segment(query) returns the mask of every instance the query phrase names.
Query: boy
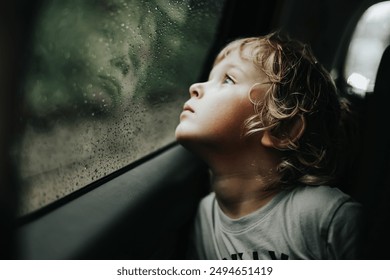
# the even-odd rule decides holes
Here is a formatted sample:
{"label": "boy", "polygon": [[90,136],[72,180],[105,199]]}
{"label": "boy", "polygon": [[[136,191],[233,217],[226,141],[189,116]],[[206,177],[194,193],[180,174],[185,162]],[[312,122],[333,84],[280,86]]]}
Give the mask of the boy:
{"label": "boy", "polygon": [[193,84],[190,88],[190,99],[185,103],[176,132],[176,138],[184,146],[201,157],[210,167],[212,192],[201,201],[195,223],[193,258],[208,259],[355,259],[360,205],[338,189],[325,186],[336,178],[343,140],[340,125],[345,106],[339,98],[334,84],[329,74],[316,60],[307,46],[275,33],[263,37],[240,39],[229,44],[220,52],[215,61],[207,82]]}

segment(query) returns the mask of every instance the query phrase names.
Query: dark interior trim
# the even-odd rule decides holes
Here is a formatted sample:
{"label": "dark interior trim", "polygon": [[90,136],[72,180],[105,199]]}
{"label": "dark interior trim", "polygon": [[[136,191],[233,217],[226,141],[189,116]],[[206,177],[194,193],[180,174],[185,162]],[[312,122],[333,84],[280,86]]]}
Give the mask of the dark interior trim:
{"label": "dark interior trim", "polygon": [[199,200],[207,191],[208,173],[204,165],[196,158],[180,146],[176,145],[152,159],[69,202],[34,220],[29,221],[20,227],[17,232],[19,243],[19,259],[179,259],[185,257],[185,248],[189,227]]}

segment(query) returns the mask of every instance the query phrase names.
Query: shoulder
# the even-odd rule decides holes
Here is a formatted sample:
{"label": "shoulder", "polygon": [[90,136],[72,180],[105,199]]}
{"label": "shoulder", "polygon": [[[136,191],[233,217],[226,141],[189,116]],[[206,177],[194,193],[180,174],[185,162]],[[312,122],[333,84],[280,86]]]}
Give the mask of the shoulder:
{"label": "shoulder", "polygon": [[298,187],[290,191],[288,196],[288,200],[295,205],[295,207],[301,208],[303,210],[307,210],[324,209],[337,207],[349,201],[353,202],[352,198],[337,188],[334,188],[326,186],[314,186],[316,187],[308,186]]}
{"label": "shoulder", "polygon": [[199,206],[199,210],[212,208],[215,202],[215,194],[216,193],[212,192],[210,193],[201,199]]}
{"label": "shoulder", "polygon": [[361,217],[362,209],[361,205],[348,195],[337,188],[333,188],[325,186],[312,187],[306,186],[293,189],[286,194],[284,201],[284,212],[286,215],[286,223],[292,228],[300,229],[301,235],[301,241],[304,246],[310,249],[315,259],[350,259],[356,257],[356,243],[358,239],[359,229],[359,224]]}
{"label": "shoulder", "polygon": [[206,196],[202,198],[200,203],[203,204],[208,204],[213,203],[213,202],[215,199],[215,194],[214,192],[210,192],[210,193],[206,195]]}
{"label": "shoulder", "polygon": [[215,193],[213,192],[209,193],[209,194],[202,198],[198,206],[198,218],[201,218],[206,216],[208,217],[214,212],[215,202],[216,204]]}
{"label": "shoulder", "polygon": [[334,188],[326,186],[318,186],[316,187],[307,186],[303,187],[299,187],[290,191],[287,196],[286,203],[290,211],[299,218],[308,222],[310,221],[321,224],[327,227],[337,215],[340,220],[345,220],[349,218],[358,216],[361,211],[361,205],[349,196],[337,188]]}

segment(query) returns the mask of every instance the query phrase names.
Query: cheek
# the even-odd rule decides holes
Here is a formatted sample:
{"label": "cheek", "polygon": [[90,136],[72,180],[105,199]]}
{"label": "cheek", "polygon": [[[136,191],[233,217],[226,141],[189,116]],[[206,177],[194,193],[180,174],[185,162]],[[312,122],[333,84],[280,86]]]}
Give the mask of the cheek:
{"label": "cheek", "polygon": [[196,111],[195,115],[189,114],[182,117],[180,123],[177,127],[175,133],[176,138],[179,142],[192,141],[222,142],[231,141],[239,141],[245,131],[244,126],[246,120],[254,114],[254,107],[246,97],[229,100],[225,100],[225,102],[219,102],[221,99],[216,102],[211,98],[203,101],[201,106],[196,106]]}
{"label": "cheek", "polygon": [[244,130],[245,121],[254,114],[254,109],[252,104],[248,101],[242,101],[238,100],[238,101],[223,108],[215,108],[215,114],[213,118],[211,118],[212,122],[210,125],[215,129],[215,133],[221,133],[225,132],[235,134],[241,136]]}

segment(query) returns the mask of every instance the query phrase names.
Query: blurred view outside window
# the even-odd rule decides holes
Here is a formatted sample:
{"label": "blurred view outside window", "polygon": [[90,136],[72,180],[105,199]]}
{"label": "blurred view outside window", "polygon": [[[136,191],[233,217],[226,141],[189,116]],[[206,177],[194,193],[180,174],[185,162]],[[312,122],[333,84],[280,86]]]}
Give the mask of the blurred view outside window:
{"label": "blurred view outside window", "polygon": [[367,9],[358,23],[353,35],[349,48],[344,74],[345,79],[355,93],[363,95],[367,92],[372,92],[374,88],[377,71],[384,50],[390,43],[390,1],[385,1],[376,4]]}
{"label": "blurred view outside window", "polygon": [[77,0],[59,1],[43,1],[34,29],[30,60],[26,61],[27,73],[24,86],[25,102],[21,119],[26,124],[20,147],[16,154],[20,168],[22,182],[20,215],[29,213],[87,185],[174,141],[174,132],[183,103],[188,97],[188,86],[198,78],[204,61],[214,39],[220,14],[223,7],[223,1],[196,0],[192,1],[154,0],[141,0],[133,1],[107,0],[81,1]]}

